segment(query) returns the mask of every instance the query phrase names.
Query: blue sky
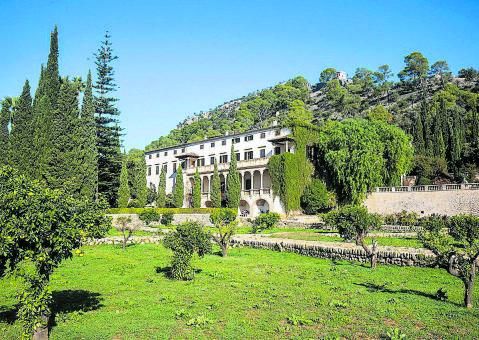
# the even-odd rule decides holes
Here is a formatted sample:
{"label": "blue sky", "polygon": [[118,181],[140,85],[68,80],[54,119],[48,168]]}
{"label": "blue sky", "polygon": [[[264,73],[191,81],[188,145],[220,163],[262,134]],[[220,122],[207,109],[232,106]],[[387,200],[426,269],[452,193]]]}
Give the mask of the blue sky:
{"label": "blue sky", "polygon": [[55,24],[59,27],[60,50],[60,70],[62,75],[85,76],[88,70],[94,68],[93,56],[105,31],[110,30],[114,49],[119,57],[116,63],[117,82],[120,86],[118,93],[122,125],[125,129],[125,148],[142,148],[152,140],[166,133],[189,114],[210,109],[226,101],[302,74],[311,82],[316,82],[322,69],[332,66],[352,74],[358,66],[374,68],[387,62],[396,74],[402,67],[404,55],[419,49],[432,62],[441,59],[447,60],[453,71],[470,66],[479,67],[479,45],[477,39],[479,28],[479,1],[300,1],[186,1],[34,0],[26,1],[0,0],[0,34],[1,38],[0,97],[18,95],[26,77],[36,86],[41,63],[46,63],[49,45],[49,34]]}

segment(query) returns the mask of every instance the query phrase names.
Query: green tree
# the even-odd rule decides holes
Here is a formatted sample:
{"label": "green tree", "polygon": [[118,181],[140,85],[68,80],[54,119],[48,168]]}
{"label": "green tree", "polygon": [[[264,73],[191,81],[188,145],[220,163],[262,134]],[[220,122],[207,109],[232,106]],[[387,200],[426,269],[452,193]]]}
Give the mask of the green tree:
{"label": "green tree", "polygon": [[35,154],[34,145],[33,146],[34,140],[35,123],[32,108],[32,98],[30,94],[30,86],[28,80],[26,80],[21,94],[18,100],[15,110],[15,114],[12,118],[11,132],[10,137],[10,159],[11,165],[21,173],[32,178],[34,177],[34,159],[36,158],[31,156]]}
{"label": "green tree", "polygon": [[[38,181],[29,179],[10,168],[1,168],[0,173],[0,239],[0,279],[9,273],[14,273],[22,277],[25,287],[19,297],[19,307],[17,316],[23,328],[23,338],[30,338],[34,332],[38,339],[48,336],[48,320],[50,313],[50,304],[52,300],[49,285],[51,275],[64,259],[72,258],[73,249],[78,249],[86,238],[102,237],[110,227],[109,219],[104,215],[104,205],[98,204],[89,200],[78,200],[58,190],[53,190],[43,187]],[[15,193],[14,198],[10,193]]]}
{"label": "green tree", "polygon": [[193,208],[200,208],[201,206],[201,179],[197,168],[194,176],[194,180],[192,196],[192,202]]}
{"label": "green tree", "polygon": [[423,223],[423,230],[419,232],[418,236],[426,248],[430,249],[438,258],[439,264],[443,267],[451,274],[461,279],[464,284],[464,305],[468,308],[472,308],[473,304],[473,296],[475,277],[479,263],[479,217],[468,215],[459,215],[450,217],[445,221],[439,217],[431,217]]}
{"label": "green tree", "polygon": [[363,248],[370,260],[371,268],[376,268],[377,262],[378,245],[375,239],[373,239],[371,247],[368,246],[365,239],[370,232],[380,228],[382,221],[379,215],[369,213],[366,207],[360,206],[349,205],[341,207],[339,210],[332,211],[324,215],[325,222],[329,225],[336,228],[343,239],[347,241],[354,240],[357,245]]}
{"label": "green tree", "polygon": [[301,198],[301,206],[306,214],[315,214],[326,211],[336,206],[336,198],[334,193],[328,191],[326,185],[323,180],[316,179],[312,179],[311,183],[306,187]]}
{"label": "green tree", "polygon": [[221,249],[222,257],[226,257],[230,243],[231,243],[231,239],[235,233],[238,224],[236,220],[237,214],[237,209],[224,208],[222,209],[218,209],[212,212],[210,216],[210,221],[214,226],[215,232],[212,236],[213,240],[219,245]]}
{"label": "green tree", "polygon": [[128,207],[128,204],[131,196],[130,195],[130,191],[128,181],[127,155],[125,154],[123,158],[122,166],[120,176],[120,184],[118,192],[118,207],[120,208],[124,208]]}
{"label": "green tree", "polygon": [[164,208],[166,205],[166,168],[162,167],[160,175],[160,176],[157,195],[156,206],[159,208]]}
{"label": "green tree", "polygon": [[420,112],[417,112],[415,116],[416,120],[415,125],[413,131],[413,139],[417,154],[424,154],[426,150],[426,144],[424,138],[424,132],[423,123]]}
{"label": "green tree", "polygon": [[80,193],[83,197],[94,198],[97,192],[98,178],[98,152],[96,142],[95,108],[92,87],[92,81],[91,72],[88,72],[83,98],[79,128],[79,138],[81,167],[80,180],[81,184]]}
{"label": "green tree", "polygon": [[1,102],[0,119],[0,165],[4,165],[9,164],[9,149],[10,151],[9,144],[10,144],[9,137],[9,126],[11,115],[12,98],[7,97]]}
{"label": "green tree", "polygon": [[441,83],[442,87],[444,87],[446,83],[452,79],[452,73],[450,70],[447,62],[443,60],[441,60],[436,62],[432,65],[430,70],[429,73],[431,76],[437,76],[439,79]]}
{"label": "green tree", "polygon": [[50,51],[48,58],[47,67],[42,69],[38,87],[35,96],[33,108],[35,117],[34,146],[35,161],[32,168],[36,179],[47,180],[47,177],[52,177],[49,173],[52,154],[52,147],[53,119],[57,106],[57,102],[60,90],[60,80],[58,60],[59,51],[58,50],[58,33],[56,26],[51,34]]}
{"label": "green tree", "polygon": [[392,123],[392,122],[394,118],[393,116],[384,106],[380,105],[377,105],[368,110],[367,115],[367,119],[375,121],[373,120],[381,121],[387,123]]}
{"label": "green tree", "polygon": [[327,68],[323,70],[320,75],[319,80],[322,83],[327,83],[331,80],[335,79],[336,78],[337,70],[333,68]]}
{"label": "green tree", "polygon": [[313,119],[313,115],[311,111],[307,109],[305,103],[299,100],[294,100],[290,105],[286,118],[285,125],[290,126],[290,127],[299,124],[305,124],[310,123]]}
{"label": "green tree", "polygon": [[426,57],[424,57],[421,53],[416,51],[406,56],[404,59],[405,66],[403,70],[399,72],[398,76],[401,81],[406,82],[410,82],[414,84],[420,81],[424,80],[428,73],[429,69],[429,63]]}
{"label": "green tree", "polygon": [[121,148],[120,139],[121,131],[118,118],[120,113],[116,106],[117,99],[112,95],[117,88],[114,78],[114,70],[112,64],[118,57],[114,55],[111,45],[110,36],[107,31],[100,47],[95,55],[96,59],[95,63],[97,68],[97,79],[94,87],[96,91],[95,100],[96,123],[97,137],[98,163],[98,192],[105,197],[111,206],[116,206],[118,188],[120,184],[119,180],[121,169]]}
{"label": "green tree", "polygon": [[203,226],[197,223],[191,222],[177,226],[175,231],[168,233],[163,242],[165,247],[173,251],[173,256],[169,275],[174,279],[179,280],[192,280],[194,277],[194,270],[191,264],[191,260],[194,254],[198,254],[199,258],[211,252],[211,245],[210,236],[203,231]]}
{"label": "green tree", "polygon": [[230,158],[231,160],[229,165],[229,169],[227,177],[226,196],[227,208],[238,209],[239,205],[241,194],[241,189],[240,176],[239,172],[237,168],[237,162],[236,155],[234,149],[234,144],[231,147],[231,154]]}
{"label": "green tree", "polygon": [[220,180],[217,163],[215,159],[214,168],[214,170],[211,185],[211,199],[212,207],[217,208],[221,208],[221,203],[222,199],[221,194],[221,185]]}
{"label": "green tree", "polygon": [[385,64],[378,67],[378,69],[373,75],[374,81],[378,92],[382,94],[386,93],[388,102],[390,102],[390,90],[393,84],[390,80],[392,76],[392,72],[389,66]]}
{"label": "green tree", "polygon": [[183,177],[182,166],[180,165],[177,170],[176,175],[174,188],[173,197],[173,203],[176,208],[180,208],[183,207],[184,197],[184,181]]}
{"label": "green tree", "polygon": [[129,180],[130,192],[131,198],[135,200],[135,201],[139,207],[144,207],[147,202],[147,193],[148,189],[147,184],[146,175],[147,168],[143,150],[135,149],[131,149],[128,153],[128,164],[127,162]]}

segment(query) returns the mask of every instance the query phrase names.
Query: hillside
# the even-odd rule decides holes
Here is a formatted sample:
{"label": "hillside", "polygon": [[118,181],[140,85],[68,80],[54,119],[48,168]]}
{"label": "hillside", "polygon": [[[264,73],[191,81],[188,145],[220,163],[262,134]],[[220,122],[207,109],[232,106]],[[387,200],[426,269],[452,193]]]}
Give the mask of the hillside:
{"label": "hillside", "polygon": [[[410,133],[414,115],[420,102],[422,91],[404,82],[380,81],[376,80],[373,72],[364,74],[364,69],[358,69],[355,75],[346,82],[341,82],[333,77],[325,82],[320,82],[312,85],[304,78],[299,76],[281,84],[249,94],[243,97],[226,102],[209,111],[193,114],[177,125],[170,133],[151,142],[145,149],[150,150],[221,135],[227,132],[242,132],[250,129],[268,126],[275,118],[281,124],[291,102],[295,100],[300,100],[304,101],[308,109],[312,111],[317,123],[329,119],[339,119],[362,116],[371,108],[377,105],[382,105],[387,108],[394,118],[393,122]],[[477,93],[479,86],[477,79],[466,80],[458,77],[453,77],[448,80],[462,89]],[[428,100],[443,88],[440,76],[430,76],[427,80],[427,96]]]}

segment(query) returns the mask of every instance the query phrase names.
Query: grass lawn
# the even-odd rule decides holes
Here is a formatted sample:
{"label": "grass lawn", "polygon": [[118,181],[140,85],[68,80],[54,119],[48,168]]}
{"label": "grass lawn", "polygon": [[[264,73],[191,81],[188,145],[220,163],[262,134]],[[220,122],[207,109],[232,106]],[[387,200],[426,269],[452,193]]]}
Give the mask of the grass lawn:
{"label": "grass lawn", "polygon": [[[472,311],[461,307],[463,290],[462,282],[440,269],[387,266],[380,265],[375,271],[357,263],[339,262],[335,264],[328,260],[305,257],[295,254],[245,248],[234,248],[227,259],[212,254],[194,262],[199,271],[192,282],[179,282],[168,279],[163,272],[170,260],[170,252],[158,245],[134,245],[123,252],[119,247],[111,246],[84,247],[84,257],[75,256],[72,261],[66,261],[53,277],[52,288],[55,302],[54,323],[51,332],[51,339],[115,339],[220,338],[263,339],[293,337],[310,338],[337,336],[352,338],[380,338],[391,328],[398,327],[410,338],[479,338],[479,284],[475,290],[476,306]],[[17,323],[13,322],[15,293],[20,284],[12,279],[0,280],[0,330],[2,339],[18,339],[20,330]],[[435,292],[441,287],[446,289],[450,300],[444,302],[434,299]]]}
{"label": "grass lawn", "polygon": [[[316,241],[333,242],[343,242],[342,238],[338,236],[334,236],[324,235],[324,232],[318,232],[312,231],[275,232],[270,237],[277,238],[282,238],[298,240]],[[389,246],[404,247],[421,248],[423,247],[422,243],[416,238],[396,237],[377,237],[375,238],[380,246]],[[369,244],[371,244],[372,238],[367,236],[366,241]]]}

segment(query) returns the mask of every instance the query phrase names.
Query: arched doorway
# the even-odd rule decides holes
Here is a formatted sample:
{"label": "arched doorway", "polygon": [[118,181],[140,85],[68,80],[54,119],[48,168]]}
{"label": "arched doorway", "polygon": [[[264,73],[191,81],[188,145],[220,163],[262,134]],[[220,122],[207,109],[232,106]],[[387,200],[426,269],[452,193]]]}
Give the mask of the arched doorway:
{"label": "arched doorway", "polygon": [[261,188],[261,175],[260,171],[256,170],[253,173],[253,187],[254,191],[258,193],[258,195]]}
{"label": "arched doorway", "polygon": [[244,190],[248,191],[252,189],[252,177],[250,172],[248,171],[247,170],[244,174]]}
{"label": "arched doorway", "polygon": [[269,209],[269,204],[266,200],[262,199],[260,199],[256,201],[256,205],[260,213],[265,213],[269,212],[270,208]]}
{"label": "arched doorway", "polygon": [[204,176],[202,182],[202,193],[209,193],[210,191],[209,178],[208,176]]}
{"label": "arched doorway", "polygon": [[250,216],[251,212],[250,206],[248,202],[244,200],[240,200],[239,209],[241,218],[242,217],[246,217]]}
{"label": "arched doorway", "polygon": [[263,171],[262,182],[263,193],[268,194],[270,193],[271,187],[271,179],[270,174],[268,169],[267,169]]}

